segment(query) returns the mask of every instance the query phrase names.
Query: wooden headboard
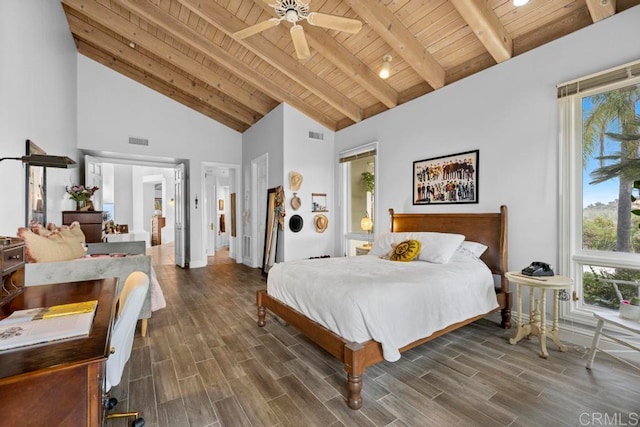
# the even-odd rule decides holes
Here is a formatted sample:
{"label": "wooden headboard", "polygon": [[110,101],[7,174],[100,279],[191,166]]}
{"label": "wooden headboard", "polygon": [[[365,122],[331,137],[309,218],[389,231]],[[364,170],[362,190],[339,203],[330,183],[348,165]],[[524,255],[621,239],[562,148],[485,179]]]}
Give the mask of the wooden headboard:
{"label": "wooden headboard", "polygon": [[507,207],[503,205],[498,213],[395,213],[393,209],[389,209],[392,232],[430,231],[463,234],[466,240],[478,242],[489,247],[481,258],[494,274],[502,275],[502,281],[506,281],[505,274],[508,268],[507,261]]}

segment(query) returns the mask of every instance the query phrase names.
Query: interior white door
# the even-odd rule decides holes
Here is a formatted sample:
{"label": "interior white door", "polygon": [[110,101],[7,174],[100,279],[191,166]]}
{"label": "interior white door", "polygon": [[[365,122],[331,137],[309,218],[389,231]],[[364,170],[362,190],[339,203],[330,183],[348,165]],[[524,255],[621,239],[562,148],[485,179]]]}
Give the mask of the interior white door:
{"label": "interior white door", "polygon": [[186,183],[185,164],[178,164],[175,169],[175,223],[174,227],[175,231],[175,264],[184,269],[186,265],[186,256],[185,252],[186,244],[186,234],[187,230],[186,223]]}
{"label": "interior white door", "polygon": [[84,155],[85,163],[85,187],[97,187],[103,191],[98,191],[92,196],[91,200],[96,211],[99,211],[103,209],[103,195],[104,190],[103,186],[102,163],[99,159],[89,155]]}
{"label": "interior white door", "polygon": [[217,210],[216,193],[216,176],[212,173],[207,173],[205,181],[206,185],[207,209],[206,213],[207,217],[207,256],[215,256],[216,244],[216,220],[217,216],[216,214]]}

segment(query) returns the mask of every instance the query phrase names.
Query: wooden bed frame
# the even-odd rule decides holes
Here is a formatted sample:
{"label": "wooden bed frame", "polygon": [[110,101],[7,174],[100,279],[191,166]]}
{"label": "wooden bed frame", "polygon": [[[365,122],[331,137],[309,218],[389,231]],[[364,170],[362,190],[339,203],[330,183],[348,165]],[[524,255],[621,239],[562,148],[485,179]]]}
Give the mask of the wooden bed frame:
{"label": "wooden bed frame", "polygon": [[[466,240],[484,243],[488,248],[481,258],[500,280],[500,288],[496,288],[497,297],[502,316],[501,327],[511,328],[511,295],[505,274],[507,270],[507,206],[500,206],[500,213],[466,213],[444,214],[412,213],[396,214],[393,209],[389,209],[391,220],[391,232],[426,231],[456,233],[466,235]],[[347,373],[348,404],[351,409],[358,410],[362,405],[362,378],[366,368],[383,360],[381,344],[372,340],[362,343],[350,342],[267,294],[266,290],[259,290],[257,296],[258,326],[265,326],[266,308],[287,322],[315,343],[343,362]],[[401,353],[482,318],[491,313],[486,313],[451,325],[428,336],[418,340],[400,349]]]}

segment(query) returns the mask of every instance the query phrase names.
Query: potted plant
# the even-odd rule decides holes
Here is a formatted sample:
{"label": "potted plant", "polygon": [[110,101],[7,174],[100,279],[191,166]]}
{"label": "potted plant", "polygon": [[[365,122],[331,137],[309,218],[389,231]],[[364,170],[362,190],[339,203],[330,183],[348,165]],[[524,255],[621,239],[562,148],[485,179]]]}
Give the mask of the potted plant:
{"label": "potted plant", "polygon": [[640,321],[640,297],[631,297],[629,300],[623,300],[620,306],[620,317],[624,318],[629,320]]}

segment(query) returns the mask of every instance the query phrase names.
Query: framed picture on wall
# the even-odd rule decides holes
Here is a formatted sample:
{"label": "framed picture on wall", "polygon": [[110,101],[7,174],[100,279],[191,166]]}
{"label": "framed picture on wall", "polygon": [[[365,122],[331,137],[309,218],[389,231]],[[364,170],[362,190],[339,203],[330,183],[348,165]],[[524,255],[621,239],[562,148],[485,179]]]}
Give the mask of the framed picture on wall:
{"label": "framed picture on wall", "polygon": [[469,203],[478,203],[478,182],[479,150],[470,151],[416,161],[413,162],[413,191],[412,199],[414,205],[454,204]]}
{"label": "framed picture on wall", "polygon": [[[25,193],[26,197],[25,204],[25,225],[28,226],[39,223],[46,226],[47,222],[46,211],[47,213],[46,192],[46,168],[41,166],[34,166],[27,164],[25,166],[26,184]],[[47,153],[30,140],[26,140],[26,155],[35,154],[45,154]]]}
{"label": "framed picture on wall", "polygon": [[236,193],[231,193],[230,195],[231,225],[231,235],[232,237],[236,237]]}

